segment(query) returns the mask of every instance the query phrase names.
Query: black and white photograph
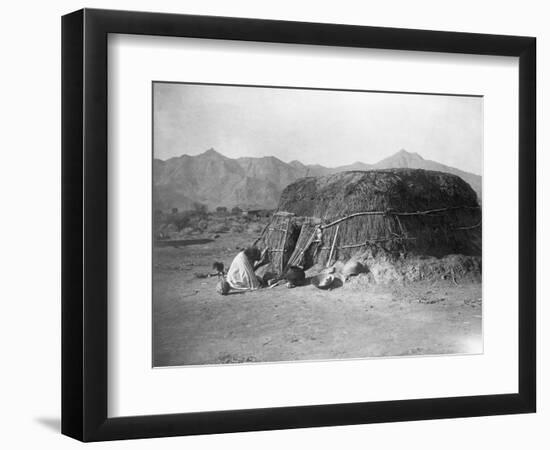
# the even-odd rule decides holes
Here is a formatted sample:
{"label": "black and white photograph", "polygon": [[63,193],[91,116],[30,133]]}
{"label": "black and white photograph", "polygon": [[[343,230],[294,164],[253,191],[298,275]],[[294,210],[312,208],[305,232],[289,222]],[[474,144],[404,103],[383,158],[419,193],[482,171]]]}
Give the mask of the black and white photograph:
{"label": "black and white photograph", "polygon": [[153,367],[287,362],[363,358],[483,354],[482,247],[483,96],[436,93],[387,92],[269,86],[220,85],[166,81],[152,82],[153,231],[153,349]]}

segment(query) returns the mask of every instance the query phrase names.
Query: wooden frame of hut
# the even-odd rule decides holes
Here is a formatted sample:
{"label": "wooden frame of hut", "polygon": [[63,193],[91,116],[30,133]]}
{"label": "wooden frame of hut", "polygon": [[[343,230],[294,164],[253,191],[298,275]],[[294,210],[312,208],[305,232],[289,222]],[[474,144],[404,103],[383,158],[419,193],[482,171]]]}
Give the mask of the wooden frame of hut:
{"label": "wooden frame of hut", "polygon": [[295,214],[281,211],[275,213],[272,219],[264,229],[260,238],[256,241],[256,245],[263,249],[267,247],[269,255],[269,270],[278,274],[282,274],[287,266],[290,257],[294,249],[301,230],[299,223],[296,221]]}
{"label": "wooden frame of hut", "polygon": [[457,175],[420,169],[387,169],[381,170],[344,172],[327,176],[303,178],[291,184],[283,191],[277,211],[257,242],[258,247],[270,249],[271,270],[281,275],[290,265],[299,265],[306,269],[316,265],[327,266],[338,260],[346,260],[368,249],[396,255],[414,254],[440,257],[449,254],[481,255],[481,211],[475,191]]}

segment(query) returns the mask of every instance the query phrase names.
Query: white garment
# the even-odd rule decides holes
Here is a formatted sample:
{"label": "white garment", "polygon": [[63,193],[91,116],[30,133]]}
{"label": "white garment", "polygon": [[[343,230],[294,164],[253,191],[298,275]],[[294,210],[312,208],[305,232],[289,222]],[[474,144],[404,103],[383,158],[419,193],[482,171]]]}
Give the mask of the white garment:
{"label": "white garment", "polygon": [[233,289],[247,290],[260,289],[260,283],[254,272],[253,267],[243,251],[241,251],[233,260],[227,274],[227,281]]}

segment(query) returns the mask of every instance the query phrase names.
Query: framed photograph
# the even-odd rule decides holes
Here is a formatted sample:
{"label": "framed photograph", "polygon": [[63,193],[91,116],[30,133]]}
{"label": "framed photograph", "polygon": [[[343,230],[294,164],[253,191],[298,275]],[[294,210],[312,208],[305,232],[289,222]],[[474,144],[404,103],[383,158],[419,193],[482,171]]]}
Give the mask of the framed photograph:
{"label": "framed photograph", "polygon": [[62,236],[62,433],[83,441],[93,441],[536,412],[536,402],[536,195],[536,38],[309,23],[84,9],[62,17]]}

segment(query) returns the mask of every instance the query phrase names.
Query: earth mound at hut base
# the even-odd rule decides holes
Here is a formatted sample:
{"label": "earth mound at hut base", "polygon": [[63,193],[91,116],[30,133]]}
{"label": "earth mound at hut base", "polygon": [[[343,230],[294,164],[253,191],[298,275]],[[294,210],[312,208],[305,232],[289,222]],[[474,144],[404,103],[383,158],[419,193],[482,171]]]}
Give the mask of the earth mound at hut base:
{"label": "earth mound at hut base", "polygon": [[[354,256],[354,260],[360,262],[364,269],[361,273],[347,278],[345,284],[364,285],[377,285],[406,284],[426,281],[430,282],[447,281],[457,284],[464,282],[481,282],[482,272],[482,262],[480,256],[450,255],[440,258],[424,256],[395,257],[387,253],[381,253],[373,254],[370,250]],[[328,269],[319,265],[315,265],[307,271],[308,276],[312,277],[322,273],[331,272],[341,274],[345,264],[345,261],[338,261]]]}

